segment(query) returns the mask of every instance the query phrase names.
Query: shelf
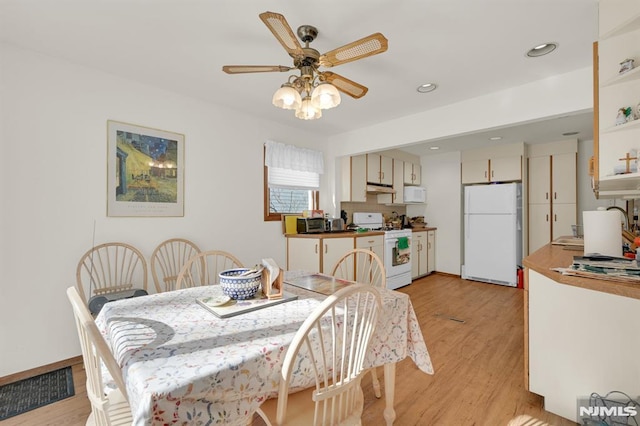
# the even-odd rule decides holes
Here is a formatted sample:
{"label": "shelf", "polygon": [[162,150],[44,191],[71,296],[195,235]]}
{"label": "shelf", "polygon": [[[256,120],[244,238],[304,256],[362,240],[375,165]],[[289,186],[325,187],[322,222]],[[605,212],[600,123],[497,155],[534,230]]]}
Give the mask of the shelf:
{"label": "shelf", "polygon": [[637,119],[630,122],[623,124],[615,126],[609,127],[601,131],[601,134],[617,132],[617,131],[626,130],[630,130],[636,128],[636,129],[640,128],[640,119]]}
{"label": "shelf", "polygon": [[616,192],[625,191],[630,191],[637,193],[640,189],[640,173],[632,173],[601,177],[599,180],[599,191],[611,191]]}
{"label": "shelf", "polygon": [[614,77],[601,84],[601,87],[606,87],[627,82],[633,80],[640,79],[640,66],[632,69],[622,74],[617,75]]}
{"label": "shelf", "polygon": [[640,12],[620,24],[601,36],[599,40],[605,40],[629,32],[640,29]]}

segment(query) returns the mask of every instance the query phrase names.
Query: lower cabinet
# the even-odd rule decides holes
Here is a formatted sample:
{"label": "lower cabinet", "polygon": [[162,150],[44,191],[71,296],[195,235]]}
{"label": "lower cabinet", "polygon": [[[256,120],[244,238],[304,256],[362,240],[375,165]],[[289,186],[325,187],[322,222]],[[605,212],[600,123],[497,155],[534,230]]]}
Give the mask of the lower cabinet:
{"label": "lower cabinet", "polygon": [[327,274],[331,274],[333,268],[339,259],[346,253],[355,248],[365,248],[373,251],[384,261],[384,240],[383,235],[362,236],[356,237],[352,236],[324,238],[320,236],[316,237],[287,237],[287,270],[302,270],[310,272],[321,272]]}
{"label": "lower cabinet", "polygon": [[412,279],[429,274],[435,270],[435,230],[425,231],[413,232],[412,237],[411,259],[412,267]]}

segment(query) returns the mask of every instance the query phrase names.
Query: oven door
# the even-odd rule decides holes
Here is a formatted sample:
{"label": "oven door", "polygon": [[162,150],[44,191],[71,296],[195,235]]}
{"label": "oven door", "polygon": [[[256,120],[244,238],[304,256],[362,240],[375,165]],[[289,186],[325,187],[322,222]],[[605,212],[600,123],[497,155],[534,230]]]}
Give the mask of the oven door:
{"label": "oven door", "polygon": [[412,271],[411,270],[411,237],[408,237],[408,247],[398,247],[398,238],[396,237],[385,238],[385,246],[384,261],[387,277],[389,277]]}

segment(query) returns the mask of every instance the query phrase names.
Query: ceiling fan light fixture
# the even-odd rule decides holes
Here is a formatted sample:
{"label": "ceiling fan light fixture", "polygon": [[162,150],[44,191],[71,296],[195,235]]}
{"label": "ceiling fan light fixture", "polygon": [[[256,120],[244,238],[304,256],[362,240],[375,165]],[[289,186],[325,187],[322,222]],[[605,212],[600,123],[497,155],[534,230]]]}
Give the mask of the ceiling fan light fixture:
{"label": "ceiling fan light fixture", "polygon": [[300,93],[289,83],[284,83],[274,94],[272,101],[273,105],[280,108],[285,109],[292,110],[297,110],[301,107],[302,99]]}
{"label": "ceiling fan light fixture", "polygon": [[341,103],[341,97],[339,92],[336,87],[331,84],[327,82],[322,82],[317,85],[312,92],[311,97],[311,102],[314,107],[321,109],[328,109],[333,108],[337,106]]}
{"label": "ceiling fan light fixture", "polygon": [[321,118],[322,114],[321,109],[314,106],[311,100],[311,96],[306,96],[302,101],[300,108],[296,110],[295,115],[297,118],[305,120],[312,120]]}

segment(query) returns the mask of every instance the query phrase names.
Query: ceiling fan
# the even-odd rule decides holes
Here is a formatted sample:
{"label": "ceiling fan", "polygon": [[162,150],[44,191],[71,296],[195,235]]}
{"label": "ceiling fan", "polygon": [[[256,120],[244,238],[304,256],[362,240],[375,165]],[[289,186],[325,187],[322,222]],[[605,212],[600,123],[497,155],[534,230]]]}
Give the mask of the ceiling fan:
{"label": "ceiling fan", "polygon": [[340,92],[357,99],[367,94],[368,88],[333,72],[319,70],[320,67],[333,67],[387,51],[388,41],[380,32],[373,34],[323,54],[308,45],[318,36],[318,29],[310,25],[301,25],[296,32],[305,47],[301,45],[283,15],[272,12],[265,12],[258,15],[293,59],[293,66],[245,65],[226,65],[221,69],[229,74],[268,72],[288,72],[294,70],[299,71],[299,75],[293,74],[275,93],[272,102],[276,107],[295,110],[296,117],[307,120],[321,118],[321,109],[330,109],[340,104]]}

